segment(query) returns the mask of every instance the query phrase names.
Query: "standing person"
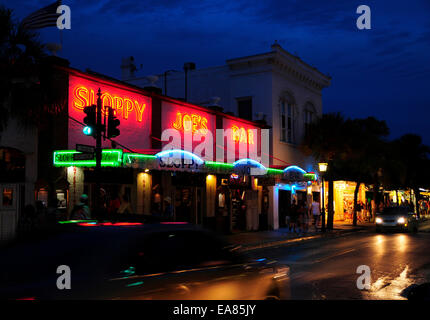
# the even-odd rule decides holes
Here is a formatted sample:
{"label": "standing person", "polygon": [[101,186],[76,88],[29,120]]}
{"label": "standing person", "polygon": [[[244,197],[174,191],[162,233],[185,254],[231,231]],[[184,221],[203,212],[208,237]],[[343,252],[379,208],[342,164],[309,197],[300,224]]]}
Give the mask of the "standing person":
{"label": "standing person", "polygon": [[311,208],[312,213],[314,221],[313,223],[315,227],[315,231],[317,231],[321,213],[320,210],[320,206],[319,202],[318,202],[314,200],[312,203]]}
{"label": "standing person", "polygon": [[80,202],[74,206],[74,207],[71,214],[71,220],[87,220],[91,219],[91,214],[90,210],[88,206],[88,197],[86,194],[82,194],[80,198]]}
{"label": "standing person", "polygon": [[293,202],[291,206],[290,221],[290,225],[289,230],[290,232],[292,227],[294,233],[296,232],[296,228],[298,220],[298,214],[299,214],[298,210],[298,206],[295,199]]}
{"label": "standing person", "polygon": [[299,201],[298,204],[297,209],[298,223],[299,233],[303,232],[304,230],[305,211],[305,205],[303,201]]}

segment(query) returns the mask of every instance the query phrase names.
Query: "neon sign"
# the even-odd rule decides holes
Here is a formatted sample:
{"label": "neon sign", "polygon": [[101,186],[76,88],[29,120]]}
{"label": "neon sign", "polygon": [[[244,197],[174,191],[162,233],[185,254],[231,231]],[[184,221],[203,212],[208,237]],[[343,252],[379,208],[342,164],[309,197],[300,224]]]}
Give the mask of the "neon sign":
{"label": "neon sign", "polygon": [[[121,135],[115,138],[115,141],[120,144],[125,145],[130,149],[139,150],[151,148],[151,141],[150,137],[151,127],[151,97],[147,96],[132,88],[113,82],[108,81],[83,74],[73,72],[69,74],[68,107],[68,111],[70,118],[68,122],[68,149],[74,149],[76,144],[90,144],[94,143],[93,137],[82,133],[83,128],[82,123],[85,116],[83,108],[97,103],[97,93],[99,89],[101,90],[102,110],[103,115],[107,112],[106,106],[111,106],[115,111],[117,116],[121,122],[120,127]],[[108,149],[112,148],[111,140],[102,140],[102,147]]]}
{"label": "neon sign", "polygon": [[197,133],[199,130],[201,134],[205,135],[208,131],[207,125],[208,121],[206,117],[201,116],[197,114],[191,114],[187,113],[177,112],[175,120],[172,124],[172,127],[178,130],[183,130],[187,132],[192,131],[192,133]]}
{"label": "neon sign", "polygon": [[178,169],[198,169],[205,163],[202,159],[196,155],[190,152],[178,149],[173,149],[171,150],[167,150],[160,152],[155,155],[158,160],[158,164],[161,170],[163,168]]}
{"label": "neon sign", "polygon": [[[105,106],[110,106],[118,112],[122,113],[122,118],[126,120],[129,118],[129,114],[134,111],[136,116],[136,121],[142,122],[144,112],[146,108],[146,102],[140,102],[136,99],[130,99],[129,97],[116,95],[108,91],[104,91],[101,96],[102,104],[102,112],[105,113]],[[72,106],[76,109],[81,111],[87,106],[96,104],[97,98],[95,90],[82,85],[78,85],[73,91],[73,99]]]}
{"label": "neon sign", "polygon": [[289,166],[283,170],[284,174],[283,179],[289,181],[305,181],[304,174],[306,174],[306,171],[301,168],[297,166],[293,165],[294,166]]}
{"label": "neon sign", "polygon": [[250,129],[246,130],[245,128],[233,125],[231,129],[232,129],[231,137],[233,141],[237,142],[242,143],[254,144],[254,134],[252,130]]}
{"label": "neon sign", "polygon": [[[54,152],[53,157],[53,163],[55,167],[67,167],[71,166],[80,167],[96,167],[96,162],[95,157],[90,160],[74,160],[73,157],[74,154],[79,154],[80,152],[73,150],[60,150]],[[118,167],[122,166],[122,161],[123,151],[119,149],[102,149],[102,156],[101,167]]]}

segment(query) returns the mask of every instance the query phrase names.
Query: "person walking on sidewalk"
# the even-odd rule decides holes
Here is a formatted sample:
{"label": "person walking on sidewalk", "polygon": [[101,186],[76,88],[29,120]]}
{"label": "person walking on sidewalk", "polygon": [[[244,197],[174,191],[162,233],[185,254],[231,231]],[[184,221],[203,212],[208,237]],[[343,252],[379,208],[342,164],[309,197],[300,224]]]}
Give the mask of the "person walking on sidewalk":
{"label": "person walking on sidewalk", "polygon": [[314,220],[313,225],[314,223],[315,229],[315,231],[317,231],[321,213],[320,210],[320,206],[319,202],[318,202],[314,200],[312,203],[311,208],[312,213]]}

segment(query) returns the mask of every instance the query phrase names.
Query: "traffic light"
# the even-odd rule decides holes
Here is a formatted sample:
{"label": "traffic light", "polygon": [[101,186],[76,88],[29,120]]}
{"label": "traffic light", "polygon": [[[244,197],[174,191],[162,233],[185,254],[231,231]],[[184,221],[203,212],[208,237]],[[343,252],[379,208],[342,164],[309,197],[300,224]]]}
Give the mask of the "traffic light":
{"label": "traffic light", "polygon": [[96,135],[96,107],[95,105],[91,105],[84,108],[84,112],[86,115],[83,120],[86,126],[84,127],[83,131],[85,135],[93,136],[95,139]]}
{"label": "traffic light", "polygon": [[115,115],[115,110],[111,108],[109,108],[108,115],[108,121],[107,136],[108,138],[112,138],[116,137],[120,135],[120,131],[117,127],[120,125],[120,121]]}

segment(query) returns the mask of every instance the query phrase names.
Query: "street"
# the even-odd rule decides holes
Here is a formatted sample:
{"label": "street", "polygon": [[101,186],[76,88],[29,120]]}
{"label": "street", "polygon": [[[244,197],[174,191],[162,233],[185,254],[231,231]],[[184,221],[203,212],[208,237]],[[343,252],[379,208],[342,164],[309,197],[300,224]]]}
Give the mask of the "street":
{"label": "street", "polygon": [[[274,259],[291,267],[291,299],[355,299],[378,300],[394,300],[407,299],[400,295],[402,290],[413,284],[419,284],[430,281],[430,258],[428,254],[430,247],[430,234],[421,232],[416,234],[402,233],[375,233],[369,230],[354,233],[339,237],[318,239],[296,244],[289,246],[281,246],[250,251],[248,254],[255,258],[261,258]],[[359,290],[356,283],[359,276],[356,272],[359,265],[366,265],[370,267],[371,273],[371,290]]]}

